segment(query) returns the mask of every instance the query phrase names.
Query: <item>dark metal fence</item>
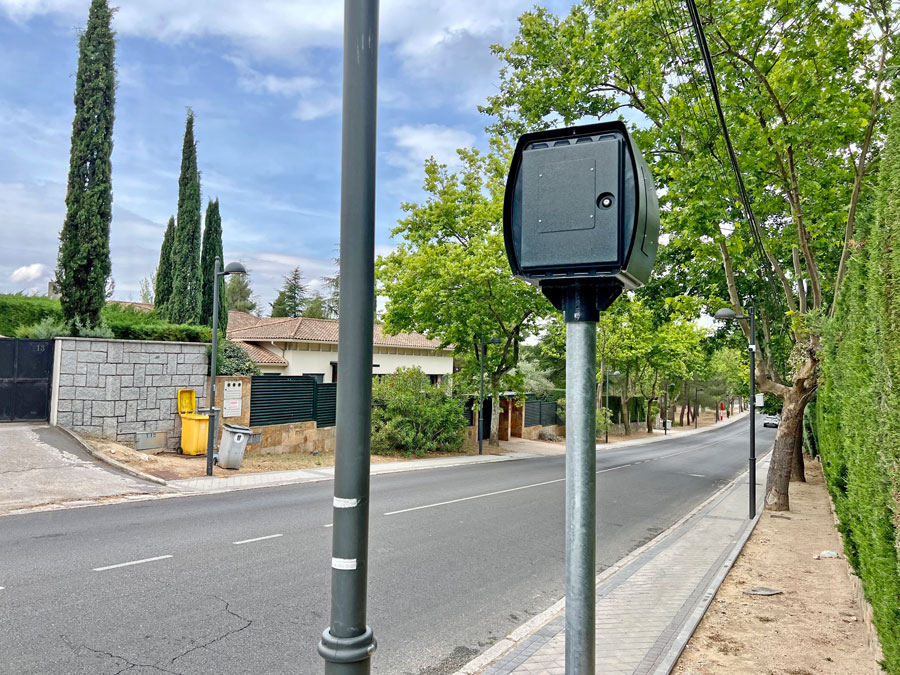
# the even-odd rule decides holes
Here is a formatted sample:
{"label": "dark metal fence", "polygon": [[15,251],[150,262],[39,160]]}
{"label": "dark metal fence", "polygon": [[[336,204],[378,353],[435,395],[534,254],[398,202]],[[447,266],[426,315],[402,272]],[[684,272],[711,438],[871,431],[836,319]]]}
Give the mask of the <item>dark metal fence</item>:
{"label": "dark metal fence", "polygon": [[264,426],[289,423],[315,421],[318,427],[330,427],[335,425],[337,387],[335,383],[319,384],[314,377],[304,376],[276,376],[254,376],[251,381],[251,403],[250,426]]}

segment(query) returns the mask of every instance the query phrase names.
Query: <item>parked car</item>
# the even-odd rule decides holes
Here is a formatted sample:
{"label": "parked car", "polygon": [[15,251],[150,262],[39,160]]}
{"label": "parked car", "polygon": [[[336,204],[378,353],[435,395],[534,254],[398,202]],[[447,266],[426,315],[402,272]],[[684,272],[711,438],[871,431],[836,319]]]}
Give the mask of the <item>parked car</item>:
{"label": "parked car", "polygon": [[778,428],[780,421],[780,416],[776,415],[768,415],[764,417],[763,427],[771,427]]}

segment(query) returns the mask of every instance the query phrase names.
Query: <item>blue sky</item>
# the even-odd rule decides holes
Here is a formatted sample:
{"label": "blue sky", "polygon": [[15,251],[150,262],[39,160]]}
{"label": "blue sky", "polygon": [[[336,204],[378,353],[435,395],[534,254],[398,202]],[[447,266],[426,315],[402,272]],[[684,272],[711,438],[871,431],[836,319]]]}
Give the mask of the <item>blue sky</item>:
{"label": "blue sky", "polygon": [[[242,259],[251,271],[251,284],[266,309],[282,282],[281,277],[298,264],[313,287],[322,275],[332,273],[339,237],[340,96],[343,1],[337,0],[144,0],[123,2],[116,16],[118,84],[113,161],[112,269],[117,298],[138,300],[140,280],[155,271],[165,223],[176,210],[177,183],[186,107],[194,109],[204,208],[208,198],[220,198],[226,260]],[[452,164],[457,146],[488,147],[483,127],[489,122],[475,108],[497,87],[499,62],[489,52],[490,43],[508,43],[516,33],[518,16],[534,4],[528,0],[382,0],[378,128],[377,251],[384,254],[396,244],[388,236],[401,213],[400,202],[420,200],[424,160],[430,156]],[[55,263],[59,232],[63,219],[77,52],[77,30],[84,25],[91,0],[0,0],[0,292],[44,292]],[[570,3],[556,0],[544,3],[559,13]]]}

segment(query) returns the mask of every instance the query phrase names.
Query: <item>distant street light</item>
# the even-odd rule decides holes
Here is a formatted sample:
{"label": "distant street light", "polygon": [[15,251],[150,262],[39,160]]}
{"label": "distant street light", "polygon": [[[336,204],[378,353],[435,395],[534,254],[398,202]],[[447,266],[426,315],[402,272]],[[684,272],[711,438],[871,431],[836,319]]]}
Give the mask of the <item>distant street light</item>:
{"label": "distant street light", "polygon": [[480,397],[479,404],[478,435],[478,441],[479,455],[483,455],[483,426],[484,422],[483,415],[484,389],[484,361],[486,353],[486,344],[502,344],[501,338],[494,337],[487,341],[482,335],[480,342],[480,351],[479,355],[480,369]]}
{"label": "distant street light", "polygon": [[746,316],[739,316],[729,308],[722,308],[715,313],[714,319],[723,321],[749,319],[750,325],[750,331],[748,348],[750,361],[750,446],[749,471],[749,518],[754,519],[756,512],[756,465],[755,442],[755,355],[756,351],[755,332],[755,307],[750,305]]}
{"label": "distant street light", "polygon": [[665,388],[665,407],[663,413],[663,417],[664,435],[667,435],[668,420],[669,398],[669,389],[676,385],[673,383],[668,383]]}
{"label": "distant street light", "polygon": [[219,279],[231,274],[247,274],[246,268],[239,262],[228,263],[224,271],[220,272],[221,260],[216,256],[214,264],[213,295],[212,324],[211,374],[207,452],[207,465],[206,476],[213,476],[213,458],[217,428],[217,420],[215,404],[217,357],[218,338],[217,334],[219,294]]}
{"label": "distant street light", "polygon": [[[605,408],[606,412],[605,427],[605,443],[608,444],[608,432],[611,419],[611,414],[609,410],[609,369],[607,366],[606,371],[606,404]],[[621,371],[615,370],[612,375],[617,376],[621,375]]]}
{"label": "distant street light", "polygon": [[700,411],[699,404],[699,392],[704,390],[702,388],[696,387],[695,390],[695,412],[694,410],[695,418],[695,429],[699,428],[699,415]]}

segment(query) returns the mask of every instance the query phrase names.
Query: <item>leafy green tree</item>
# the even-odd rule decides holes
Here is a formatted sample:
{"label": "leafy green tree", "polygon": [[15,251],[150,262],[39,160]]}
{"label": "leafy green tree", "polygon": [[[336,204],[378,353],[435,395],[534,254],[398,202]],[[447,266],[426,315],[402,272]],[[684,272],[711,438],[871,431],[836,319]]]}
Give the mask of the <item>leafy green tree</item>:
{"label": "leafy green tree", "polygon": [[89,329],[102,323],[100,313],[105,303],[106,284],[111,271],[109,248],[110,226],[112,214],[112,157],[115,96],[115,35],[111,28],[112,11],[105,0],[92,0],[86,28],[79,37],[79,54],[74,98],[75,112],[72,128],[69,170],[66,199],[66,216],[60,236],[57,273],[64,321],[71,327],[82,326]]}
{"label": "leafy green tree", "polygon": [[140,296],[140,302],[152,305],[154,304],[154,292],[156,276],[156,271],[149,278],[147,277],[141,279],[139,292]]}
{"label": "leafy green tree", "polygon": [[160,257],[155,280],[155,307],[164,313],[164,309],[171,296],[174,271],[173,251],[176,225],[174,215],[169,220],[164,236],[160,252]]}
{"label": "leafy green tree", "polygon": [[395,452],[418,456],[436,452],[456,452],[462,449],[465,438],[465,419],[461,402],[452,398],[442,387],[431,385],[428,376],[416,368],[399,368],[396,373],[383,376],[373,383],[372,452],[376,454],[387,454]]}
{"label": "leafy green tree", "polygon": [[[200,270],[201,294],[200,323],[211,326],[214,300],[213,296],[214,282],[213,284],[215,258],[218,257],[221,265],[224,265],[222,238],[222,226],[218,199],[208,201],[203,235]],[[227,307],[224,301],[225,295],[225,286],[224,277],[219,277],[219,286],[218,327],[224,332],[227,328]]]}
{"label": "leafy green tree", "polygon": [[336,313],[333,309],[333,304],[330,298],[316,292],[306,298],[302,312],[302,317],[321,319],[332,319],[336,318]]}
{"label": "leafy green tree", "polygon": [[[649,160],[662,193],[663,227],[676,251],[691,252],[682,262],[661,270],[673,292],[688,285],[705,291],[711,310],[729,304],[740,315],[750,303],[760,311],[757,380],[762,391],[780,396],[785,402],[766,488],[766,505],[773,510],[789,509],[788,489],[793,459],[801,449],[803,409],[816,390],[822,316],[832,310],[854,239],[855,216],[860,196],[873,169],[881,139],[882,93],[897,46],[899,16],[888,0],[825,1],[725,0],[699,8],[716,65],[723,108],[760,228],[756,242],[742,219],[702,70],[694,49],[684,38],[687,17],[677,4],[640,0],[614,4],[583,0],[561,19],[540,7],[520,17],[520,33],[510,46],[494,48],[504,63],[500,89],[484,110],[497,117],[496,131],[507,134],[590,118],[602,119],[629,108],[635,138]],[[772,284],[758,275],[761,264],[771,269]],[[704,281],[703,276],[717,262],[723,271]],[[749,326],[743,321],[740,327],[749,338]]]}
{"label": "leafy green tree", "polygon": [[483,156],[474,150],[458,150],[462,168],[456,173],[432,159],[425,161],[425,190],[429,195],[424,203],[405,203],[402,208],[407,215],[392,232],[403,240],[395,252],[375,262],[382,295],[388,298],[383,323],[388,332],[416,331],[438,339],[445,345],[454,345],[463,368],[454,381],[468,393],[478,392],[480,339],[500,338],[500,345],[489,345],[484,363],[487,388],[494,400],[489,444],[498,445],[501,379],[517,365],[520,342],[537,329],[541,320],[553,310],[538,289],[511,276],[504,251],[501,227],[504,181],[508,164],[499,153]]}
{"label": "leafy green tree", "polygon": [[302,284],[303,276],[299,266],[294,268],[290,274],[284,278],[285,283],[274,302],[270,305],[272,309],[271,317],[299,317],[303,315],[307,300],[307,291],[306,286]]}
{"label": "leafy green tree", "polygon": [[221,340],[218,344],[218,353],[216,367],[218,375],[246,376],[261,375],[260,369],[251,359],[245,350],[238,344],[229,340]]}
{"label": "leafy green tree", "polygon": [[173,323],[196,323],[200,321],[201,284],[200,274],[201,222],[201,196],[196,144],[194,137],[194,112],[189,109],[186,120],[179,185],[177,220],[173,250],[173,272],[172,293],[165,307],[166,317]]}
{"label": "leafy green tree", "polygon": [[225,287],[225,303],[228,310],[249,313],[255,313],[257,309],[257,303],[253,298],[253,294],[249,280],[249,274],[237,274],[229,276]]}

